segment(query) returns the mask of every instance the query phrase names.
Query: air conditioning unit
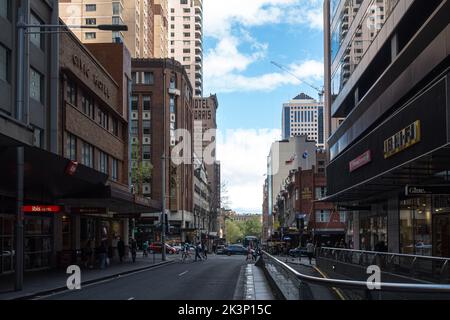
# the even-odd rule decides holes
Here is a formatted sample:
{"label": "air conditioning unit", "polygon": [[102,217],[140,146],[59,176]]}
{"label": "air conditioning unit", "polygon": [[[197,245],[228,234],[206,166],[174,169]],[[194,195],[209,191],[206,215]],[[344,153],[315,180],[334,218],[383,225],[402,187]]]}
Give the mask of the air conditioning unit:
{"label": "air conditioning unit", "polygon": [[170,116],[170,122],[174,123],[175,121],[176,123],[176,117],[174,113],[171,113]]}

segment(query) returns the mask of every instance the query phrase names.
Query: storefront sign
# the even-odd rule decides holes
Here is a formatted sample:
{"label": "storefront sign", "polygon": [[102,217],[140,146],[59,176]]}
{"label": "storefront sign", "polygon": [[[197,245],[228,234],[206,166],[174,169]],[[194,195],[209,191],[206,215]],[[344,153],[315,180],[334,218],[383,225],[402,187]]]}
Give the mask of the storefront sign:
{"label": "storefront sign", "polygon": [[302,193],[302,198],[303,200],[312,199],[312,192],[310,188],[306,187],[302,190],[301,195]]}
{"label": "storefront sign", "polygon": [[386,159],[420,142],[421,137],[420,136],[420,120],[416,121],[389,138],[384,141],[384,158]]}
{"label": "storefront sign", "polygon": [[[74,66],[81,71],[81,72],[87,79],[91,78],[91,71],[84,61],[83,62],[82,58],[74,54],[73,56],[72,54],[72,61]],[[110,97],[109,89],[103,81],[101,81],[98,75],[94,74],[92,77],[92,79],[94,86],[102,92],[105,96],[105,97],[109,99]]]}
{"label": "storefront sign", "polygon": [[364,166],[372,161],[371,151],[369,150],[367,150],[367,151],[349,163],[349,171],[352,172]]}
{"label": "storefront sign", "polygon": [[22,209],[23,212],[34,213],[57,213],[61,211],[61,207],[60,206],[56,206],[38,205],[26,205],[28,206],[23,206]]}
{"label": "storefront sign", "polygon": [[450,185],[419,186],[417,185],[406,185],[405,190],[405,194],[406,196],[415,195],[436,195],[440,194],[445,195],[450,195]]}

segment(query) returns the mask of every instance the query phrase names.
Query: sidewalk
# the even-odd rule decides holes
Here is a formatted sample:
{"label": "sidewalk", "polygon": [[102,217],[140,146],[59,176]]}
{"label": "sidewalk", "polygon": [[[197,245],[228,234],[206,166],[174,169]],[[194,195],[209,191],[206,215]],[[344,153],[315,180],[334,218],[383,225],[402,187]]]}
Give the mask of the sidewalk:
{"label": "sidewalk", "polygon": [[245,269],[244,300],[276,300],[273,294],[269,284],[264,274],[263,270],[252,263],[248,263]]}
{"label": "sidewalk", "polygon": [[[63,269],[52,269],[43,271],[29,272],[25,273],[24,278],[24,287],[22,291],[14,291],[14,274],[2,276],[0,278],[0,300],[27,299],[35,296],[48,294],[54,291],[67,290],[66,283],[68,276]],[[81,273],[82,285],[112,278],[122,275],[166,264],[173,262],[174,258],[168,257],[166,262],[161,262],[161,254],[156,254],[154,259],[152,253],[146,258],[142,258],[142,253],[139,252],[135,263],[132,263],[130,258],[120,264],[120,262],[113,262],[107,269],[81,269]]]}

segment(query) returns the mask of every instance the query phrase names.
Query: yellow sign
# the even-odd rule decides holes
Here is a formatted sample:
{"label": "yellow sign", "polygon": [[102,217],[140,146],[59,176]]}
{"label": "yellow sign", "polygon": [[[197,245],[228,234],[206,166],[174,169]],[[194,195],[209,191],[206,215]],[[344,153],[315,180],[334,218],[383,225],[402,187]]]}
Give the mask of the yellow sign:
{"label": "yellow sign", "polygon": [[386,159],[420,142],[421,137],[420,126],[420,120],[416,121],[387,139],[384,142],[384,158]]}

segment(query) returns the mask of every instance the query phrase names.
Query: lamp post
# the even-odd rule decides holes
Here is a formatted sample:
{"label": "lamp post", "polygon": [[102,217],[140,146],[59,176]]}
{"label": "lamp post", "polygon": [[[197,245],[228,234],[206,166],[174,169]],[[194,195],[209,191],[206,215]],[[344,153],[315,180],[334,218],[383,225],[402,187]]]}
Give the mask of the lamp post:
{"label": "lamp post", "polygon": [[[69,32],[68,28],[92,29],[96,29],[104,31],[128,31],[127,25],[98,25],[94,26],[70,25],[71,26],[50,24],[46,25],[42,24],[37,25],[33,24],[27,24],[28,19],[25,18],[29,15],[29,5],[23,5],[18,12],[18,22],[16,26],[18,39],[17,55],[16,78],[17,91],[15,117],[18,121],[23,122],[27,125],[29,124],[29,110],[24,110],[25,103],[29,98],[29,92],[26,92],[26,72],[29,67],[24,57],[29,55],[26,51],[26,43],[28,34],[49,34]],[[24,262],[24,216],[22,208],[24,199],[24,146],[18,146],[16,154],[16,164],[17,168],[16,179],[16,219],[15,246],[15,290],[19,291],[23,289]],[[30,30],[35,28],[51,30],[39,31]]]}

